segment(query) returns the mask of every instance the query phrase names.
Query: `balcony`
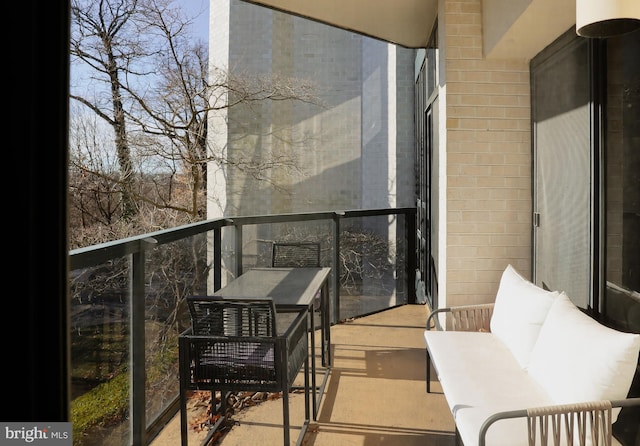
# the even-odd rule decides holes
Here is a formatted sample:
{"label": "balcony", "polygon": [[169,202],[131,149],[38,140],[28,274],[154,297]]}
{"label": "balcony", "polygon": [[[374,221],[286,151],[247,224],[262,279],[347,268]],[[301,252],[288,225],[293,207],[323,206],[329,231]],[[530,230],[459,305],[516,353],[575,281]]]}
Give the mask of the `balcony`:
{"label": "balcony", "polygon": [[[426,319],[426,307],[418,304],[415,292],[415,208],[401,208],[226,218],[202,222],[72,251],[70,255],[72,416],[75,444],[150,444],[155,437],[158,443],[180,427],[175,426],[178,402],[177,335],[189,324],[184,299],[187,295],[210,293],[251,267],[268,266],[271,245],[274,240],[310,240],[321,242],[321,264],[334,268],[330,280],[331,321],[336,333],[335,349],[336,365],[328,381],[319,421],[338,411],[350,411],[348,400],[366,405],[372,391],[384,397],[379,404],[393,404],[411,411],[405,414],[399,411],[394,416],[411,422],[416,416],[424,391],[424,351],[420,335]],[[420,427],[391,428],[395,423],[381,421],[379,435],[406,435],[419,437]],[[388,408],[365,407],[365,412],[381,420],[389,419]],[[353,430],[372,430],[368,422]],[[397,401],[402,392],[410,394]]]}

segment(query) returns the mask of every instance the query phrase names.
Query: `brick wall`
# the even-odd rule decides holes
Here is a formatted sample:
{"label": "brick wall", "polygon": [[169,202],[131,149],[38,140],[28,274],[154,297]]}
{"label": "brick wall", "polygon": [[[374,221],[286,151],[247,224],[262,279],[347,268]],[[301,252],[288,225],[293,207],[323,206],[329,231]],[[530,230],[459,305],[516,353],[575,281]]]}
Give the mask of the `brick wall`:
{"label": "brick wall", "polygon": [[445,0],[445,19],[440,21],[444,28],[444,53],[446,92],[446,122],[447,190],[446,243],[447,251],[446,296],[441,296],[448,306],[494,301],[501,273],[509,262],[526,277],[530,277],[531,259],[531,173],[530,96],[528,63],[522,60],[488,60],[483,57],[481,0],[453,1]]}

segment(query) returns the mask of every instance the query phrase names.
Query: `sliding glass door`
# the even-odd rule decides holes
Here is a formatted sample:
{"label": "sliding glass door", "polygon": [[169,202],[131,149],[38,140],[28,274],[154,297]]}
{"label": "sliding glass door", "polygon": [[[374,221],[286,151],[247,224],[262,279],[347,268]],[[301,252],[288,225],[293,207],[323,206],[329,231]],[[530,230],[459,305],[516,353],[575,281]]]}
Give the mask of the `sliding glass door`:
{"label": "sliding glass door", "polygon": [[565,291],[576,305],[587,309],[591,299],[593,261],[592,248],[595,231],[592,217],[594,209],[594,186],[592,175],[595,164],[591,154],[594,146],[592,127],[591,77],[589,72],[590,48],[588,39],[576,38],[568,33],[532,62],[531,74],[532,96],[534,188],[533,206],[534,277],[537,284],[548,289]]}

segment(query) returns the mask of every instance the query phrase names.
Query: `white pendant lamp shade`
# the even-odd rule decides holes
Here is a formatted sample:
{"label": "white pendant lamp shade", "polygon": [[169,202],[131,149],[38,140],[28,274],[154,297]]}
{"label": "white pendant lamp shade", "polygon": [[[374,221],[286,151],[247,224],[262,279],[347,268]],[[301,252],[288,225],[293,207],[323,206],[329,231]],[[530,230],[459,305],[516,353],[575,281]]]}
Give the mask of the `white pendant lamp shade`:
{"label": "white pendant lamp shade", "polygon": [[628,33],[640,29],[640,0],[576,0],[576,30],[577,34],[584,37],[599,38],[606,38]]}

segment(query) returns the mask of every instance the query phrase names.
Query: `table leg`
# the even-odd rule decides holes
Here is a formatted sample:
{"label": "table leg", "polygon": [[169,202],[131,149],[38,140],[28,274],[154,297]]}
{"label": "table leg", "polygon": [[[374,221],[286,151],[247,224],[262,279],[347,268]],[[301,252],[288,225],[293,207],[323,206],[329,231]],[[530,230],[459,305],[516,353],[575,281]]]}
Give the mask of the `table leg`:
{"label": "table leg", "polygon": [[323,285],[321,294],[322,318],[321,324],[322,338],[322,363],[324,367],[331,367],[332,362],[331,359],[331,351],[330,328],[331,323],[330,320],[329,286],[328,281],[327,280]]}
{"label": "table leg", "polygon": [[311,388],[313,389],[312,398],[312,405],[313,421],[317,420],[317,414],[318,410],[317,403],[317,396],[316,373],[316,366],[315,343],[315,326],[314,311],[312,304],[308,313],[309,327],[311,342]]}

